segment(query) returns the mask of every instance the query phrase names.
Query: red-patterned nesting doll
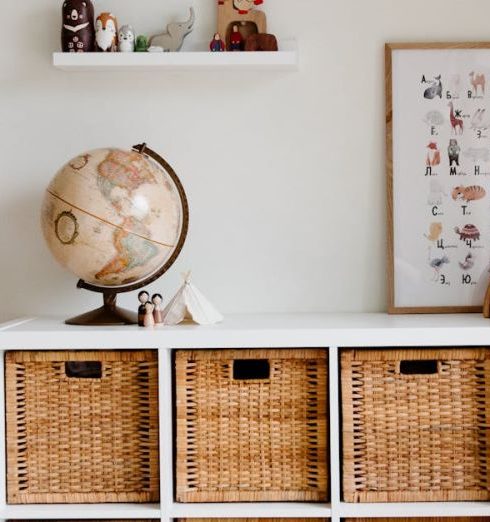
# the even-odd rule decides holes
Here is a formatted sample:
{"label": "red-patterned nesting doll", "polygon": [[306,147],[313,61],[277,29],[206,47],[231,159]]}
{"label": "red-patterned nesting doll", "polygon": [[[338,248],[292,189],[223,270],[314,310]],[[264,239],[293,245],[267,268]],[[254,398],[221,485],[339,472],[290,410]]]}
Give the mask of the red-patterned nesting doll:
{"label": "red-patterned nesting doll", "polygon": [[62,29],[61,36],[63,52],[93,52],[95,43],[94,12],[94,8],[92,0],[65,0],[62,7]]}

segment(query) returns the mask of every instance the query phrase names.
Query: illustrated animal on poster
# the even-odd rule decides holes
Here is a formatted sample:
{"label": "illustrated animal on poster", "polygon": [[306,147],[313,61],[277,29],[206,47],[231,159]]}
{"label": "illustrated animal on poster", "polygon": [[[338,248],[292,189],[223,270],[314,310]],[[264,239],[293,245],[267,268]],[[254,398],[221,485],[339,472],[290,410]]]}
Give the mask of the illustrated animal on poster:
{"label": "illustrated animal on poster", "polygon": [[428,153],[427,151],[426,161],[426,165],[429,166],[436,166],[440,164],[441,160],[440,149],[439,151],[438,146],[436,142],[431,142],[427,145]]}
{"label": "illustrated animal on poster", "polygon": [[104,12],[97,17],[96,24],[96,47],[99,52],[116,52],[118,44],[118,26],[116,17],[110,13]]}
{"label": "illustrated animal on poster", "polygon": [[424,235],[429,241],[434,242],[438,241],[440,238],[442,233],[443,227],[441,222],[434,222],[430,224],[429,229],[429,234],[424,234]]}
{"label": "illustrated animal on poster", "polygon": [[275,36],[271,34],[263,34],[259,33],[257,34],[253,34],[248,36],[245,42],[245,51],[253,52],[256,51],[262,51],[269,52],[278,51],[278,44],[277,40]]}
{"label": "illustrated animal on poster", "polygon": [[485,108],[481,108],[476,110],[471,120],[471,129],[476,130],[485,130],[490,127],[490,120],[487,116]]}
{"label": "illustrated animal on poster", "polygon": [[474,267],[475,262],[475,258],[471,251],[466,255],[466,256],[463,262],[458,262],[459,265],[462,270],[467,271]]}
{"label": "illustrated animal on poster", "polygon": [[482,161],[486,162],[490,161],[490,149],[482,147],[483,148],[477,148],[471,147],[466,150],[463,153],[464,156],[470,159],[474,162]]}
{"label": "illustrated animal on poster", "polygon": [[221,36],[225,42],[226,50],[231,50],[231,37],[233,26],[237,26],[242,37],[245,41],[249,35],[259,33],[267,33],[267,21],[265,13],[258,9],[253,9],[243,13],[235,8],[233,0],[219,0],[218,5],[218,24],[217,31]]}
{"label": "illustrated animal on poster", "polygon": [[461,75],[459,74],[453,74],[450,78],[449,85],[449,89],[453,97],[459,98],[461,91]]}
{"label": "illustrated animal on poster", "polygon": [[94,12],[94,8],[92,0],[67,0],[63,3],[62,10],[62,20],[61,43],[63,52],[93,52],[95,43]]}
{"label": "illustrated animal on poster", "polygon": [[443,115],[440,111],[436,110],[432,110],[427,113],[423,121],[429,126],[441,126],[445,123],[445,119]]}
{"label": "illustrated animal on poster", "polygon": [[430,190],[427,202],[430,205],[441,205],[443,202],[443,197],[447,197],[447,194],[439,181],[435,179],[431,179],[430,184]]}
{"label": "illustrated animal on poster", "polygon": [[248,14],[248,12],[252,10],[257,6],[263,4],[263,0],[233,0],[233,3],[236,10],[238,10],[239,14]]}
{"label": "illustrated animal on poster", "polygon": [[431,84],[428,88],[425,89],[424,94],[424,98],[431,100],[437,97],[438,95],[442,100],[443,85],[442,87],[441,75],[440,75],[436,77],[435,77]]}
{"label": "illustrated animal on poster", "polygon": [[453,132],[456,134],[462,134],[464,126],[463,121],[461,118],[457,117],[454,108],[453,102],[449,102],[448,107],[449,105],[450,111],[450,120]]}
{"label": "illustrated animal on poster", "polygon": [[118,36],[119,46],[119,51],[124,53],[133,52],[135,51],[135,34],[134,30],[131,25],[125,25],[120,28]]}
{"label": "illustrated animal on poster", "polygon": [[471,224],[467,224],[461,229],[456,226],[454,230],[459,236],[460,240],[465,241],[467,240],[476,241],[480,239],[480,231],[475,225]]}
{"label": "illustrated animal on poster", "polygon": [[467,202],[474,201],[482,199],[486,196],[486,192],[484,188],[478,185],[474,185],[466,187],[462,185],[455,187],[452,191],[452,197],[454,201],[461,200]]}
{"label": "illustrated animal on poster", "polygon": [[186,21],[169,23],[166,28],[166,32],[160,33],[152,36],[149,41],[150,47],[161,47],[166,52],[176,52],[181,50],[185,37],[187,36],[192,32],[195,21],[195,12],[192,6],[190,9],[190,16]]}
{"label": "illustrated animal on poster", "polygon": [[458,167],[459,165],[460,147],[456,139],[450,139],[448,148],[449,166],[453,166],[454,162]]}
{"label": "illustrated animal on poster", "polygon": [[472,71],[469,76],[470,78],[470,82],[472,87],[472,91],[474,96],[478,96],[478,88],[480,88],[482,96],[483,95],[485,94],[485,87],[486,81],[485,74],[481,73],[476,73]]}
{"label": "illustrated animal on poster", "polygon": [[430,266],[433,270],[433,276],[432,280],[436,282],[439,278],[440,272],[444,265],[450,263],[450,261],[446,254],[441,257],[433,258],[434,259],[429,259],[429,264]]}

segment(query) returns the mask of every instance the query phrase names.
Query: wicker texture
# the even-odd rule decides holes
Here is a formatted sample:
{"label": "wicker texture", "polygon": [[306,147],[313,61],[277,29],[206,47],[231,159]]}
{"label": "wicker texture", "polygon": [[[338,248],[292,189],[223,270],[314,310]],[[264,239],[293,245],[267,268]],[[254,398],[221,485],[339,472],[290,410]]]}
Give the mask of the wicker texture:
{"label": "wicker texture", "polygon": [[[179,351],[176,355],[177,444],[177,500],[183,502],[291,501],[321,501],[327,499],[327,356],[325,350],[258,350]],[[233,377],[234,360],[269,360],[270,376],[264,379],[238,380]]]}
{"label": "wicker texture", "polygon": [[[57,352],[7,352],[6,357],[7,472],[7,501],[12,504],[37,503],[149,502],[159,500],[158,437],[158,380],[157,353],[153,351],[61,351]],[[66,376],[65,363],[74,361],[101,361],[102,378],[74,378]]]}
{"label": "wicker texture", "polygon": [[[490,500],[490,490],[488,482],[489,436],[488,422],[490,379],[490,349],[408,349],[404,350],[347,350],[342,352],[341,361],[343,423],[343,500],[350,502],[378,502]],[[433,373],[422,374],[424,366],[433,368]],[[403,370],[409,367],[419,373]]]}

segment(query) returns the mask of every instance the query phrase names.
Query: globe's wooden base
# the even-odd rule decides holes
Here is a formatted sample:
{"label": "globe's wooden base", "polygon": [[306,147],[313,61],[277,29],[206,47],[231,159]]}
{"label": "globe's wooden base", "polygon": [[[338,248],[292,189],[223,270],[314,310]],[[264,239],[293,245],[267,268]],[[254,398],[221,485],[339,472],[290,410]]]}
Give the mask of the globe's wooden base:
{"label": "globe's wooden base", "polygon": [[66,320],[64,324],[72,325],[93,326],[133,325],[138,323],[138,318],[137,313],[116,306],[116,294],[104,294],[104,306],[72,318]]}

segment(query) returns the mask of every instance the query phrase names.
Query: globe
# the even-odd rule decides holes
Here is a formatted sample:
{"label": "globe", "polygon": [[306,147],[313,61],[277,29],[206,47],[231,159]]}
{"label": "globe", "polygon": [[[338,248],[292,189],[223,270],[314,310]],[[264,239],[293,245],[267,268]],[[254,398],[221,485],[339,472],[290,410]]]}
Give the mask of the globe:
{"label": "globe", "polygon": [[[131,150],[103,148],[83,153],[69,161],[59,170],[47,188],[41,212],[42,230],[49,249],[57,261],[80,279],[79,286],[105,294],[105,306],[75,324],[95,323],[109,324],[108,315],[116,310],[115,297],[117,293],[141,288],[164,273],[176,259],[185,241],[188,219],[187,202],[183,188],[173,169],[159,156],[142,144]],[[121,322],[134,322],[136,316],[132,315]]]}

